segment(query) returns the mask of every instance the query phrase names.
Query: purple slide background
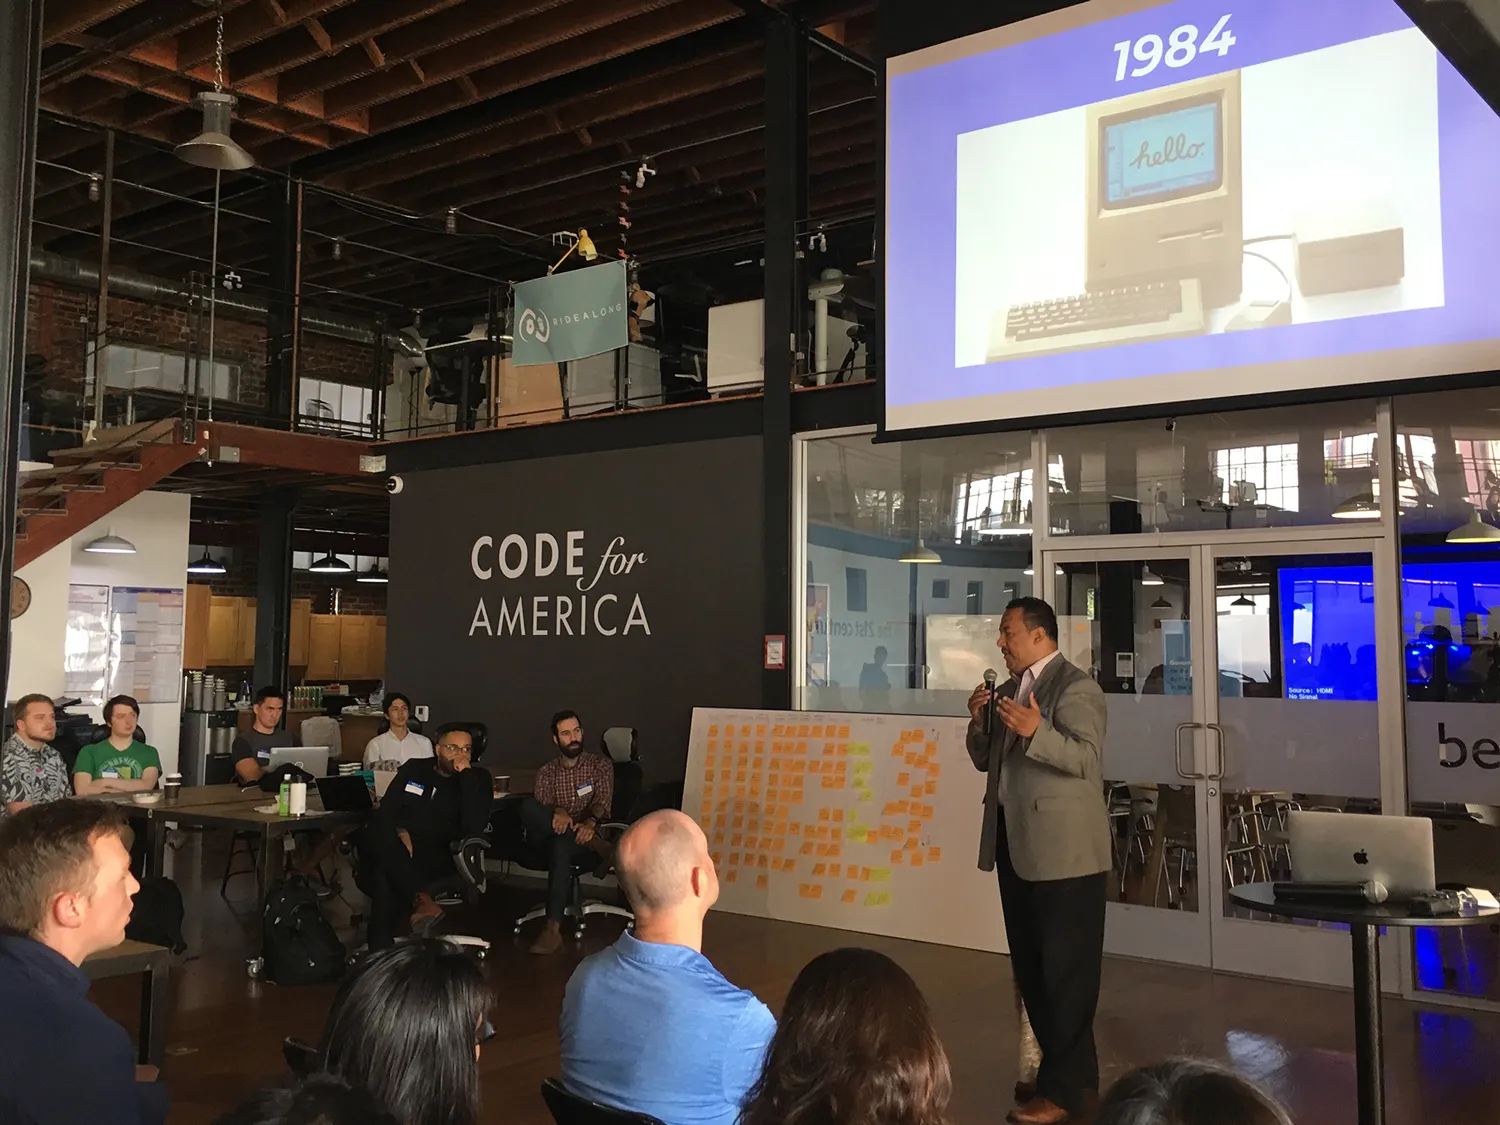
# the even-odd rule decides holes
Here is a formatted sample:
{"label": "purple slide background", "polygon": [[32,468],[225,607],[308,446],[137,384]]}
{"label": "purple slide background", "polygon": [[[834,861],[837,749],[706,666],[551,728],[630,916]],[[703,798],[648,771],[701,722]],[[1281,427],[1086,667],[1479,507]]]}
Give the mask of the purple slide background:
{"label": "purple slide background", "polygon": [[[890,79],[888,86],[888,167],[885,396],[888,407],[998,393],[1309,358],[1414,347],[1475,341],[1500,337],[1500,312],[1493,296],[1500,284],[1500,225],[1494,213],[1494,185],[1500,182],[1500,120],[1440,55],[1438,59],[1439,142],[1445,306],[1250,332],[1214,335],[1036,357],[961,368],[955,367],[957,137],[964,133],[1412,27],[1393,0],[1260,0],[1239,10],[1227,0],[1178,0],[1160,7]],[[1201,55],[1178,70],[1159,65],[1149,76],[1116,83],[1117,42],[1194,23],[1201,39],[1227,10],[1236,41],[1225,55]],[[1232,388],[1203,387],[1204,398],[1233,392]]]}

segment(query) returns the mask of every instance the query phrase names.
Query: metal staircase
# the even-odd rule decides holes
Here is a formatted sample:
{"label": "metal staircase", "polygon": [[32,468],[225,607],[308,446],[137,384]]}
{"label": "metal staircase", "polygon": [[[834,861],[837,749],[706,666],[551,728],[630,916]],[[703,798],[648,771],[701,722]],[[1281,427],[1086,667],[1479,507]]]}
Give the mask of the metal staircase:
{"label": "metal staircase", "polygon": [[52,452],[53,467],[23,474],[19,487],[16,520],[15,568],[21,568],[101,519],[206,452],[208,431],[195,427],[186,431],[190,440],[184,440],[184,423],[176,419],[167,419],[95,432],[94,440],[83,446]]}

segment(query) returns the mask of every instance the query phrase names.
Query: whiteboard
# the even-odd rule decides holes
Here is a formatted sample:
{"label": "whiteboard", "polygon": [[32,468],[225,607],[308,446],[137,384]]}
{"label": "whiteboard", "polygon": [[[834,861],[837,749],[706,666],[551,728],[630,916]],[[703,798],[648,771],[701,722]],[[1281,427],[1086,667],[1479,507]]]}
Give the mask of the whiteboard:
{"label": "whiteboard", "polygon": [[693,714],[683,806],[703,826],[720,879],[718,910],[995,952],[1008,952],[995,874],[977,870],[985,778],[973,767],[963,743],[968,719],[844,713],[752,711],[697,708]]}

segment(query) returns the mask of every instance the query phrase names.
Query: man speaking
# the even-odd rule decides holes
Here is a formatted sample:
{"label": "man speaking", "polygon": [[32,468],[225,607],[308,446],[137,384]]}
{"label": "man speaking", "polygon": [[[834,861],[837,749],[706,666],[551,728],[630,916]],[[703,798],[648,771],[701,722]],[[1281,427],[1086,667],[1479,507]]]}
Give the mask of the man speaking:
{"label": "man speaking", "polygon": [[1107,874],[1111,867],[1109,821],[1103,794],[1101,756],[1106,723],[1106,700],[1094,680],[1059,654],[1057,616],[1044,600],[1020,597],[1006,606],[997,643],[1011,678],[997,687],[990,673],[970,698],[967,746],[976,768],[988,772],[979,867],[997,871],[1014,973],[1042,1055],[1034,1092],[1007,1116],[1018,1125],[1056,1125],[1079,1113],[1089,1092],[1098,1090],[1099,1071],[1093,1031],[1102,964]]}

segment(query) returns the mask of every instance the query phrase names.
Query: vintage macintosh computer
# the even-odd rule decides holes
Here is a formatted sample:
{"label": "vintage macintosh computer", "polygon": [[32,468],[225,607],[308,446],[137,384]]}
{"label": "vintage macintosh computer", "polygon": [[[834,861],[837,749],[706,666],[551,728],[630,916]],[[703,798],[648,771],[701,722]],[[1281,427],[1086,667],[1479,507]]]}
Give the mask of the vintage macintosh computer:
{"label": "vintage macintosh computer", "polygon": [[1087,111],[1087,185],[1084,215],[1086,251],[1085,293],[1017,305],[1001,310],[993,323],[988,361],[1201,334],[1208,330],[1208,311],[1238,302],[1241,294],[1243,250],[1239,71],[1230,72],[1095,104]]}

